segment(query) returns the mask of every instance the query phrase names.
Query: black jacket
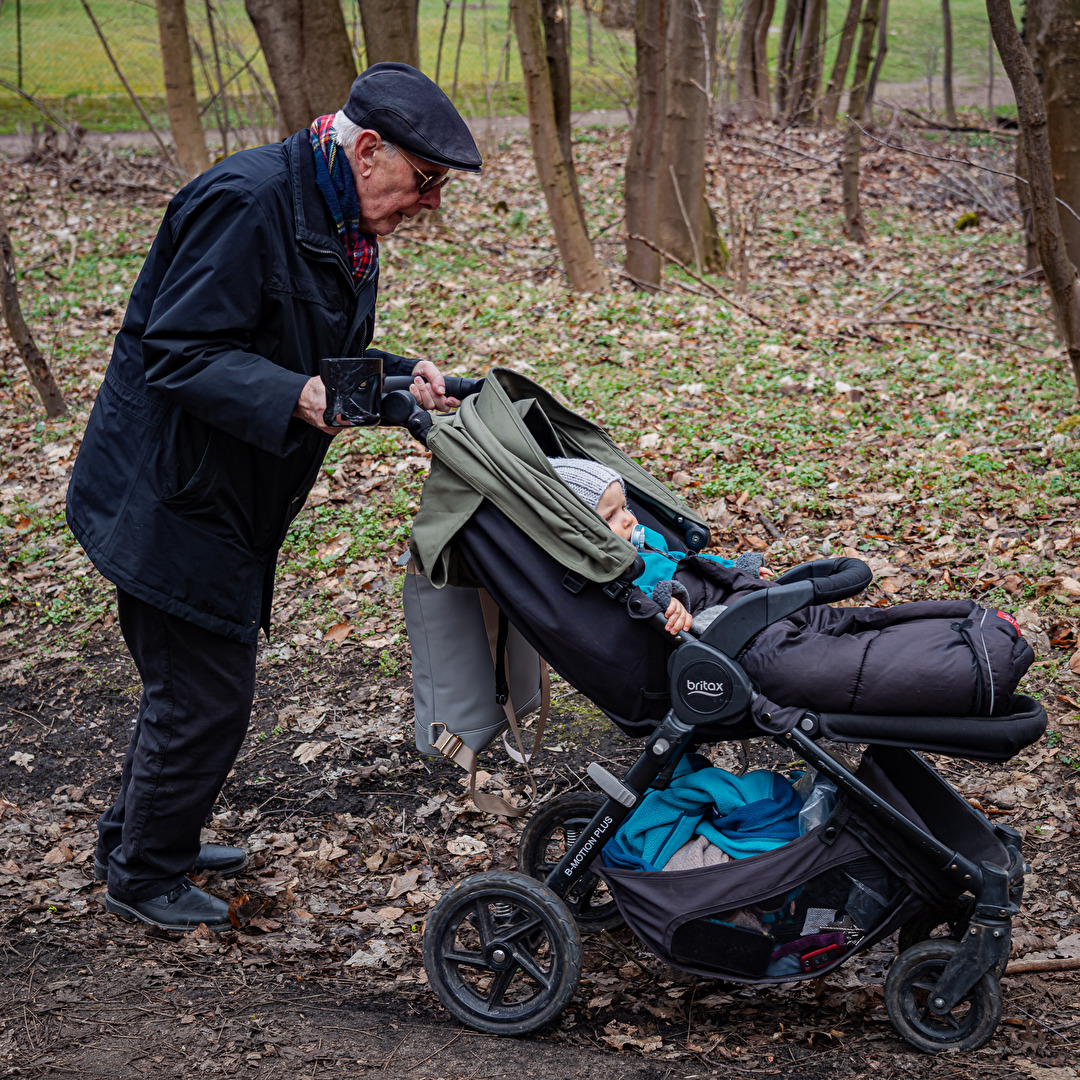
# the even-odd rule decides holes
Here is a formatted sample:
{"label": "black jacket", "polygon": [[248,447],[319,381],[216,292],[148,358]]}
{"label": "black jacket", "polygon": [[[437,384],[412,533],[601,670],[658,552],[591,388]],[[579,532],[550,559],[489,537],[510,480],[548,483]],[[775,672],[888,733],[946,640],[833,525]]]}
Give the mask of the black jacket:
{"label": "black jacket", "polygon": [[67,523],[99,571],[124,590],[164,610],[229,638],[254,642],[260,625],[268,629],[276,554],[315,480],[331,438],[290,415],[306,380],[317,373],[320,357],[382,355],[386,374],[410,374],[415,362],[367,348],[374,331],[377,273],[358,291],[317,186],[308,131],[281,142],[237,153],[184,187],[171,202],[134,289],[75,464],[67,498]]}

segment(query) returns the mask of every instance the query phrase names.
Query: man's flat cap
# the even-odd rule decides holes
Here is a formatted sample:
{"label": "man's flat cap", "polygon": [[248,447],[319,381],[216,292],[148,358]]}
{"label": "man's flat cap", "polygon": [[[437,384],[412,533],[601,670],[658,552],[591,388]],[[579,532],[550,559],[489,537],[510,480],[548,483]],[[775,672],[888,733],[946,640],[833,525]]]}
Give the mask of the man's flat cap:
{"label": "man's flat cap", "polygon": [[355,79],[343,110],[347,118],[359,126],[371,129],[408,152],[433,164],[459,170],[480,171],[482,159],[467,125],[450,100],[436,84],[419,70],[403,63],[383,62],[371,66]]}

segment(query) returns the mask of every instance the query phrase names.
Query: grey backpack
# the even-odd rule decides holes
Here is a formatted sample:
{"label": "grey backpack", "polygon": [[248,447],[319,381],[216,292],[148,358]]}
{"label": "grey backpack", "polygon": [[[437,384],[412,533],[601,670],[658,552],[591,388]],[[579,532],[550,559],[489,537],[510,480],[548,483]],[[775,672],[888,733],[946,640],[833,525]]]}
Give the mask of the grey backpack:
{"label": "grey backpack", "polygon": [[[546,663],[499,611],[485,591],[448,585],[437,589],[410,564],[403,585],[404,615],[411,648],[416,747],[423,754],[440,754],[464,768],[470,775],[470,795],[479,810],[519,817],[528,807],[516,807],[503,798],[475,791],[477,755],[501,734],[509,756],[526,767],[539,746],[547,713],[549,684]],[[526,753],[516,722],[539,710],[532,749]],[[516,747],[507,739],[507,728],[512,731]]]}

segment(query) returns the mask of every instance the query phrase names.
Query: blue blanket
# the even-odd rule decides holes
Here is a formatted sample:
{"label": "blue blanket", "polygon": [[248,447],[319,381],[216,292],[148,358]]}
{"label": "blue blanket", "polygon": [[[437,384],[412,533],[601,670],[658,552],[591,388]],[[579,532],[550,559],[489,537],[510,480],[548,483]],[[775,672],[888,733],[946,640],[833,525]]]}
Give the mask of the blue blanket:
{"label": "blue blanket", "polygon": [[703,757],[691,754],[678,765],[669,788],[649,792],[604,848],[605,861],[614,866],[651,871],[661,870],[673,854],[696,834],[702,836],[737,859],[773,849],[798,838],[798,814],[802,804],[790,783],[784,777],[767,770],[756,770],[739,777],[723,769],[711,767]]}

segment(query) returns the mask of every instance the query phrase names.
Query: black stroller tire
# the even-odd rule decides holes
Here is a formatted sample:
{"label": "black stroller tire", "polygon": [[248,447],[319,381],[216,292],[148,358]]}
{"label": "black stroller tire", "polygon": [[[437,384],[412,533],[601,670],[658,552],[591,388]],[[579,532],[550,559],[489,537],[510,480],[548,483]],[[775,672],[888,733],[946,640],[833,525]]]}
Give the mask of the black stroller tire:
{"label": "black stroller tire", "polygon": [[889,1017],[897,1031],[907,1042],[923,1052],[936,1053],[946,1050],[976,1050],[986,1044],[994,1034],[1002,1015],[1002,1003],[998,981],[990,971],[984,974],[949,1014],[937,1015],[929,1009],[929,1000],[935,986],[959,945],[951,939],[941,938],[921,942],[900,955],[893,963],[885,983],[885,1002]]}
{"label": "black stroller tire", "polygon": [[[544,882],[566,850],[568,830],[583,830],[604,802],[606,797],[592,792],[572,792],[561,794],[540,808],[530,819],[523,830],[518,849],[518,870],[524,874]],[[593,933],[621,926],[623,920],[613,896],[596,874],[587,873],[575,887],[573,894],[562,898],[582,933]]]}
{"label": "black stroller tire", "polygon": [[[922,941],[947,939],[960,942],[969,923],[970,908],[961,912],[947,913],[941,910],[930,910],[907,921],[900,929],[897,940],[897,953],[902,954]],[[1008,959],[1007,954],[989,970],[999,981],[1004,974]],[[947,929],[946,933],[934,933],[940,928]]]}
{"label": "black stroller tire", "polygon": [[476,1030],[495,1035],[518,1035],[535,1031],[559,1016],[575,991],[582,970],[580,933],[562,901],[545,884],[513,872],[494,871],[476,874],[455,886],[437,902],[426,920],[423,942],[423,958],[429,981],[443,1006],[459,1021]]}

